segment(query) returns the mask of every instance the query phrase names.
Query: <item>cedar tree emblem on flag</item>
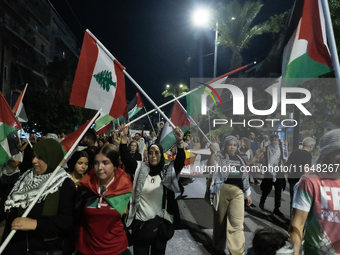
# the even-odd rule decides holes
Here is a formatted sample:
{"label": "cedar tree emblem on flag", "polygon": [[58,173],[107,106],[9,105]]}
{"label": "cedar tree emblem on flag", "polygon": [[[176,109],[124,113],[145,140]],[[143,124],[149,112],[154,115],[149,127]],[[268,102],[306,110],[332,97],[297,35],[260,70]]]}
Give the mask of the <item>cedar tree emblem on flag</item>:
{"label": "cedar tree emblem on flag", "polygon": [[105,70],[101,72],[94,75],[93,75],[100,86],[102,88],[108,92],[110,90],[110,86],[112,86],[116,87],[116,83],[112,81],[112,74],[109,70]]}

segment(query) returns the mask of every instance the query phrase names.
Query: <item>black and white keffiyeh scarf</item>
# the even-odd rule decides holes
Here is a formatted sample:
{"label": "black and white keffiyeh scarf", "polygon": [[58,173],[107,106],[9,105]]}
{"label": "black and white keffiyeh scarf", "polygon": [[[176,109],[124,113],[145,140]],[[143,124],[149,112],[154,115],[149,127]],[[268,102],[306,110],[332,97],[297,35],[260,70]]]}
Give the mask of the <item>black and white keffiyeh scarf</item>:
{"label": "black and white keffiyeh scarf", "polygon": [[[13,188],[7,198],[5,202],[5,211],[8,211],[12,208],[18,208],[20,207],[24,209],[28,207],[33,201],[40,190],[52,174],[52,172],[47,174],[40,175],[34,174],[34,168],[31,168],[23,174],[15,184]],[[40,197],[37,202],[38,204],[46,199],[47,195],[57,192],[62,185],[65,179],[72,177],[62,168],[60,168],[49,185]]]}

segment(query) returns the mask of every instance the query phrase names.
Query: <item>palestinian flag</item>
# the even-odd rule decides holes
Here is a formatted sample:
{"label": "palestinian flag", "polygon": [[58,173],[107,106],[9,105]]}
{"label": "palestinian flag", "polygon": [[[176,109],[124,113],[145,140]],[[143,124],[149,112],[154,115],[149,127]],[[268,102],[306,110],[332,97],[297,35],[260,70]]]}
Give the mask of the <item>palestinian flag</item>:
{"label": "palestinian flag", "polygon": [[[190,128],[190,122],[185,112],[182,108],[178,103],[176,100],[175,102],[172,113],[171,119],[170,119],[172,123],[176,126],[178,126],[185,134]],[[173,131],[171,125],[167,122],[165,124],[161,134],[160,141],[161,146],[163,147],[163,151],[165,152],[169,150],[176,142],[176,139],[173,133]]]}
{"label": "palestinian flag", "polygon": [[105,132],[112,126],[115,119],[111,116],[109,115],[105,115],[101,117],[95,122],[95,128],[94,126],[95,131],[99,134],[103,134]]}
{"label": "palestinian flag", "polygon": [[125,81],[123,73],[124,68],[112,55],[107,52],[102,44],[87,30],[86,30],[77,69],[73,85],[70,101],[70,105],[74,105],[86,108],[98,110],[102,108],[102,112],[111,116],[117,118],[123,115],[126,108]]}
{"label": "palestinian flag", "polygon": [[[113,124],[113,122],[118,123],[118,120],[114,118],[109,115],[107,115],[100,117],[95,123],[95,128],[94,128],[98,134],[102,134],[103,133],[110,128]],[[135,97],[134,98],[129,104],[127,107],[126,112],[128,112],[128,116],[129,120],[131,118],[139,112],[144,106],[143,102],[138,92],[137,92]],[[123,116],[119,118],[119,123],[125,123],[127,119]]]}
{"label": "palestinian flag", "polygon": [[1,92],[0,93],[0,165],[7,162],[9,160],[10,156],[14,155],[16,153],[11,153],[10,145],[8,141],[8,137],[14,132],[22,128],[19,122],[16,118],[7,102],[3,96]]}
{"label": "palestinian flag", "polygon": [[128,114],[125,114],[117,120],[115,120],[115,123],[126,123],[127,121],[126,115],[128,118],[129,119],[136,115],[144,106],[144,104],[138,92],[137,91],[136,95],[131,101],[128,105],[126,111],[124,111]]}
{"label": "palestinian flag", "polygon": [[283,86],[288,87],[295,87],[304,82],[310,79],[332,71],[332,62],[327,44],[325,24],[324,15],[322,7],[321,0],[306,0],[304,1],[296,1],[290,25],[287,31],[287,37],[288,41],[283,51],[282,68],[282,78],[304,78],[302,79],[291,79],[283,80]]}
{"label": "palestinian flag", "polygon": [[13,110],[15,113],[16,118],[21,122],[27,122],[28,120],[24,109],[23,102],[23,98],[25,94],[28,84],[27,83],[25,87],[20,94],[14,107],[13,106]]}

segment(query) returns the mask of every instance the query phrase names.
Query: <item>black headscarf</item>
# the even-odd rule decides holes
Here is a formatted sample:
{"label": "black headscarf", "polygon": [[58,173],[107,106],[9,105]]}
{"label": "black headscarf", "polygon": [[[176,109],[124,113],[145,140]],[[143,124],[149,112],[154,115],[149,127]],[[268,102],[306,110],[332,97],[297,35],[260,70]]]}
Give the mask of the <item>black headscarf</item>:
{"label": "black headscarf", "polygon": [[47,164],[47,170],[42,174],[47,174],[55,170],[63,158],[64,157],[64,153],[62,147],[60,143],[53,139],[46,139],[36,143],[33,147],[33,151],[36,156]]}
{"label": "black headscarf", "polygon": [[150,170],[149,174],[150,176],[154,176],[158,174],[159,175],[161,170],[163,169],[165,162],[165,160],[162,146],[159,144],[153,144],[148,147],[148,156],[150,151],[151,147],[156,146],[159,148],[161,155],[160,162],[155,166],[151,166],[153,165],[149,164]]}

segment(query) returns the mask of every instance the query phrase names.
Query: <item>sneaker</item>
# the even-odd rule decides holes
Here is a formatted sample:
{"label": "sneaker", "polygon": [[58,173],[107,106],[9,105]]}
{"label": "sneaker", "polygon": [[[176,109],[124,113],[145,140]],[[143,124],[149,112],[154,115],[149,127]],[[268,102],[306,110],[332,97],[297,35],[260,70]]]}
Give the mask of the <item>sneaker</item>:
{"label": "sneaker", "polygon": [[260,203],[259,206],[260,209],[263,210],[264,210],[264,203]]}
{"label": "sneaker", "polygon": [[278,209],[274,209],[273,214],[274,214],[280,217],[283,217],[285,215]]}

